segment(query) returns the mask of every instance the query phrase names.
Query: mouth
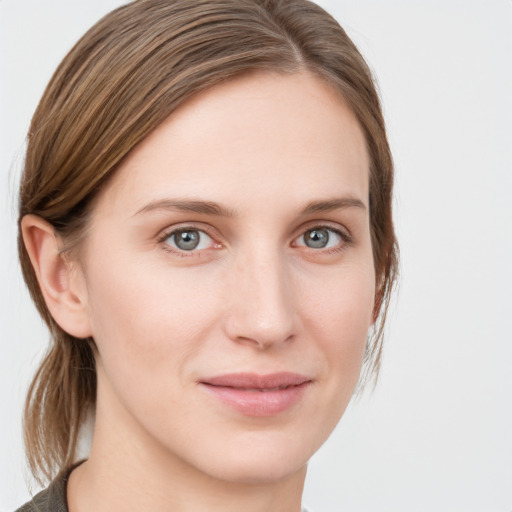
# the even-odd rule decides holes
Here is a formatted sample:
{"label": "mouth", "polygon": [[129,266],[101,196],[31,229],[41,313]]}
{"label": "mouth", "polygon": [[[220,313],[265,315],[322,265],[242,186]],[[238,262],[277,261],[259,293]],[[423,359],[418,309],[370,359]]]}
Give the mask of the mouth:
{"label": "mouth", "polygon": [[267,417],[282,413],[299,403],[312,383],[312,379],[306,376],[294,373],[284,372],[264,375],[246,373],[230,374],[218,376],[199,381],[202,388],[223,405],[235,410],[247,416],[258,416]]}

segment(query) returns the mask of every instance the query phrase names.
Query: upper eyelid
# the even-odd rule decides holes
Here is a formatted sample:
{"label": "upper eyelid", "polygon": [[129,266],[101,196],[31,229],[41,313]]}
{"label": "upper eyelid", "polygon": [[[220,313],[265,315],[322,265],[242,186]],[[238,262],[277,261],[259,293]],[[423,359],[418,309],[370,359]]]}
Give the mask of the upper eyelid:
{"label": "upper eyelid", "polygon": [[301,226],[298,230],[299,234],[294,237],[300,236],[306,232],[316,228],[320,228],[329,229],[338,233],[345,237],[352,238],[352,234],[350,230],[344,225],[337,222],[322,220],[312,220],[314,221],[309,221]]}
{"label": "upper eyelid", "polygon": [[158,239],[162,241],[171,236],[175,233],[179,231],[187,230],[187,229],[200,231],[208,235],[213,239],[215,238],[215,234],[213,232],[214,228],[201,223],[201,226],[197,226],[194,222],[185,222],[162,229],[157,236]]}

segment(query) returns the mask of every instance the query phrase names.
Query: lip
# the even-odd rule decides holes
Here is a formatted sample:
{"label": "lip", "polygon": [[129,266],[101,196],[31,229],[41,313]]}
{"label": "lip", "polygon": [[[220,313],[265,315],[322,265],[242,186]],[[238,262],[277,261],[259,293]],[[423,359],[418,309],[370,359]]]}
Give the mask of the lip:
{"label": "lip", "polygon": [[291,408],[299,402],[307,389],[312,383],[311,378],[300,374],[287,372],[262,375],[251,373],[236,373],[217,376],[198,381],[202,388],[223,404],[247,416],[254,416],[265,417],[277,415]]}

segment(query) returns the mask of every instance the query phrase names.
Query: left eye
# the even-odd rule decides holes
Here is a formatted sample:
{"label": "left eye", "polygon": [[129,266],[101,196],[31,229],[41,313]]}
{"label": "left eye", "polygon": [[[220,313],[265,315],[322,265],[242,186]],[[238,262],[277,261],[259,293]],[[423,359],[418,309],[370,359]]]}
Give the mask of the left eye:
{"label": "left eye", "polygon": [[335,230],[324,227],[317,227],[307,231],[297,239],[297,245],[304,246],[314,249],[322,249],[336,247],[343,241],[341,234]]}
{"label": "left eye", "polygon": [[211,246],[213,239],[203,231],[196,229],[186,228],[173,231],[167,236],[164,241],[173,248],[182,251],[191,251],[205,249]]}

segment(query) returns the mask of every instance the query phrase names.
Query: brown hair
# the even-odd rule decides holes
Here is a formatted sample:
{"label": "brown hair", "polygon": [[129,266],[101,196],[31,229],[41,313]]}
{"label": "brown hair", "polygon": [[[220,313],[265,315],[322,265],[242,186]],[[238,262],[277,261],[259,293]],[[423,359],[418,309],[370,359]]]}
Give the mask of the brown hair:
{"label": "brown hair", "polygon": [[[397,266],[397,251],[391,212],[393,175],[392,162],[379,101],[370,71],[357,49],[337,22],[321,8],[307,0],[138,0],[116,9],[102,19],[83,36],[58,67],[45,92],[32,119],[20,192],[19,223],[26,214],[36,214],[51,223],[68,248],[74,248],[84,236],[92,200],[126,155],[180,105],[200,91],[250,71],[264,70],[291,73],[306,69],[322,77],[338,90],[352,108],[365,133],[370,159],[370,223],[377,287],[375,312],[380,315],[373,336],[369,339],[363,371],[363,380],[378,373],[382,348],[382,329]],[[96,378],[92,341],[74,338],[58,326],[47,309],[20,232],[18,239],[19,255],[25,280],[35,303],[51,332],[51,345],[29,389],[25,407],[24,432],[28,460],[32,472],[41,483],[74,461],[79,433],[87,412],[95,404]]]}

